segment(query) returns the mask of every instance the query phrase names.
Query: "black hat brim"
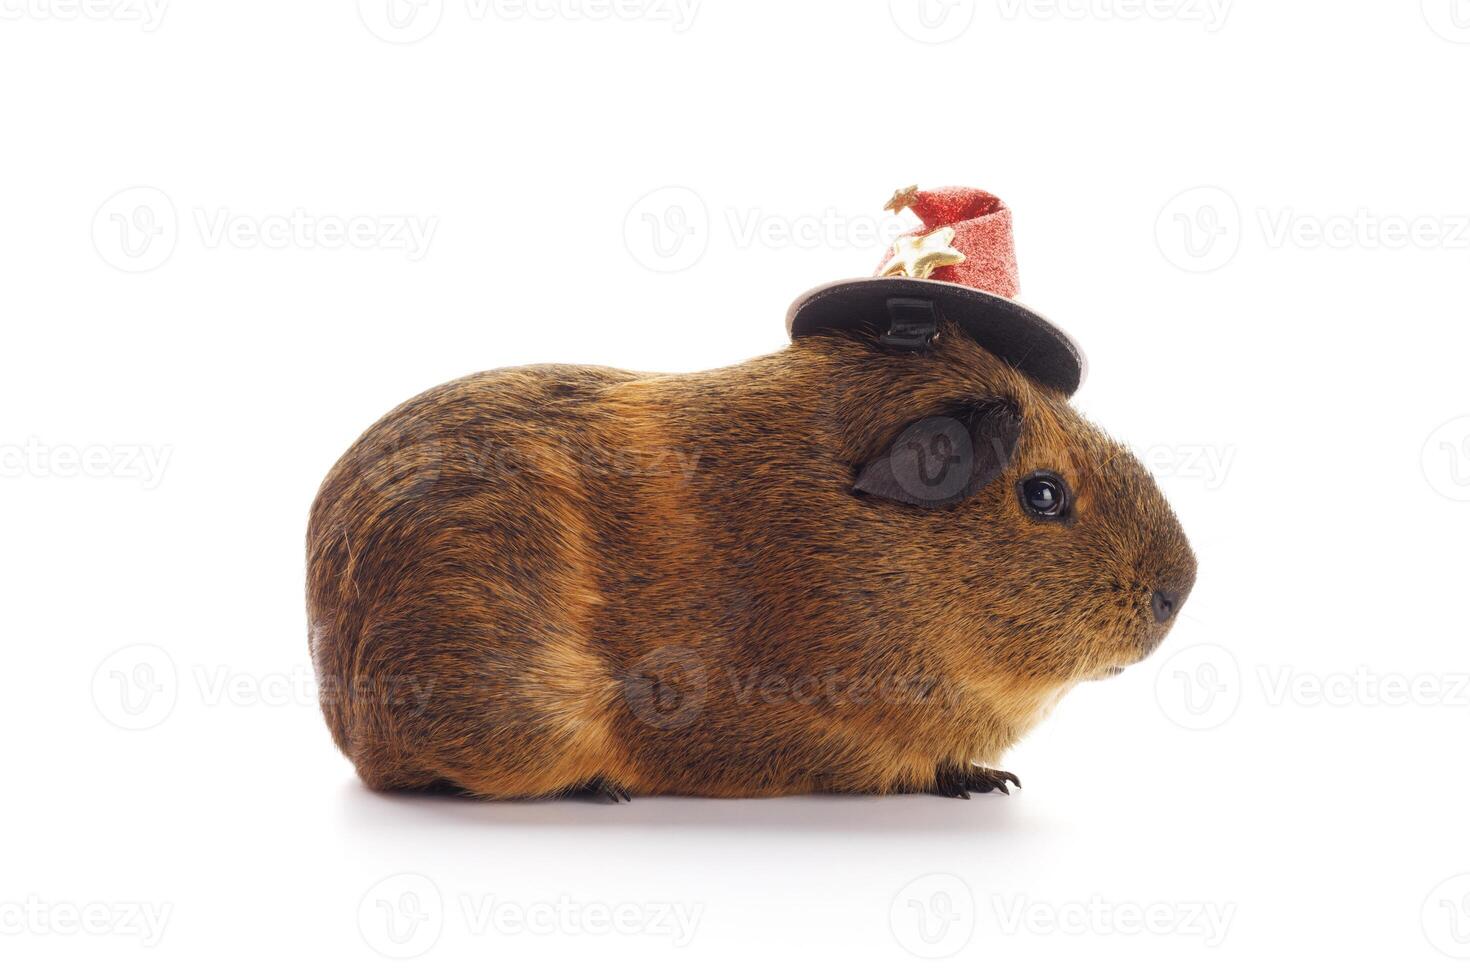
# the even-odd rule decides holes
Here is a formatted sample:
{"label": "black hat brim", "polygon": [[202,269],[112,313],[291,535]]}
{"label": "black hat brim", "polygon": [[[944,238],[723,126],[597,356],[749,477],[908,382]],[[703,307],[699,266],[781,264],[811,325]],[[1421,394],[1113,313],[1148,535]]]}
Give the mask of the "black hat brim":
{"label": "black hat brim", "polygon": [[812,333],[864,323],[884,328],[888,323],[887,300],[897,298],[925,299],[933,302],[940,318],[956,323],[979,344],[1037,382],[1070,397],[1079,388],[1086,375],[1086,360],[1080,348],[1066,333],[1030,308],[995,294],[949,282],[898,277],[870,277],[833,282],[813,289],[797,298],[787,313],[787,330],[793,341]]}

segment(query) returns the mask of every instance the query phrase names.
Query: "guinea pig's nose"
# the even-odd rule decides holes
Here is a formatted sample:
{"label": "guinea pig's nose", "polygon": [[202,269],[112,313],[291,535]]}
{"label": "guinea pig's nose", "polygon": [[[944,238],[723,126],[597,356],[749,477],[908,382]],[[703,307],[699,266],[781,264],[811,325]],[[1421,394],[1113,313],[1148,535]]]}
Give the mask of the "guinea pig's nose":
{"label": "guinea pig's nose", "polygon": [[1164,590],[1156,590],[1152,593],[1151,604],[1156,621],[1161,624],[1167,622],[1172,618],[1180,604],[1179,595],[1175,592]]}

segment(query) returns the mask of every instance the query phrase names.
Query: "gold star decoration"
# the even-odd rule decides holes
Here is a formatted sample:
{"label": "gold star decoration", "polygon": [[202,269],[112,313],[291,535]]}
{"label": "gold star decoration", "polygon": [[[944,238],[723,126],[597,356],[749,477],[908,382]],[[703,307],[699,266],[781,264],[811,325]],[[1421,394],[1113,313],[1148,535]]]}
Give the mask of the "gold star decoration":
{"label": "gold star decoration", "polygon": [[891,211],[896,214],[901,212],[905,208],[911,207],[916,202],[918,186],[916,184],[895,191],[889,200],[884,206],[885,210]]}
{"label": "gold star decoration", "polygon": [[880,276],[899,276],[926,280],[939,268],[958,264],[964,261],[966,256],[951,246],[955,233],[952,227],[943,227],[923,236],[902,236],[895,243],[893,256],[880,271]]}

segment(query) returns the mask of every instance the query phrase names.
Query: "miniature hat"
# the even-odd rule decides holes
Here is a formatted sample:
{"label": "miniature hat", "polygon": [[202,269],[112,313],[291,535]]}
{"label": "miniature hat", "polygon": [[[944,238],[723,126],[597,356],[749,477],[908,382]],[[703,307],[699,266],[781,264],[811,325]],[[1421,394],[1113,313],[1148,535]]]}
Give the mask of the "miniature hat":
{"label": "miniature hat", "polygon": [[1010,209],[995,195],[973,188],[947,187],[924,191],[911,187],[896,192],[885,207],[897,213],[908,207],[919,219],[920,227],[896,240],[873,277],[843,280],[819,286],[798,298],[788,310],[787,327],[792,340],[820,331],[866,323],[887,331],[882,339],[891,346],[914,350],[923,348],[941,320],[954,322],[981,345],[1029,377],[1070,397],[1085,378],[1086,364],[1080,348],[1060,329],[1015,299],[1019,289]]}

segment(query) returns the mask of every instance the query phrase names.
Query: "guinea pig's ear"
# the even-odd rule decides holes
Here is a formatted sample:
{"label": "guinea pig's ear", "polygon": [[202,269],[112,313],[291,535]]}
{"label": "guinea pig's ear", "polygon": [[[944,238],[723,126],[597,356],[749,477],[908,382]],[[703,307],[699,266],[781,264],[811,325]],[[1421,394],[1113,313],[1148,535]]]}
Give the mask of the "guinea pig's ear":
{"label": "guinea pig's ear", "polygon": [[1015,452],[1022,425],[1020,410],[1010,401],[995,399],[969,403],[910,423],[892,443],[878,455],[859,466],[854,491],[924,508],[939,508],[953,505],[975,494],[1004,471]]}

